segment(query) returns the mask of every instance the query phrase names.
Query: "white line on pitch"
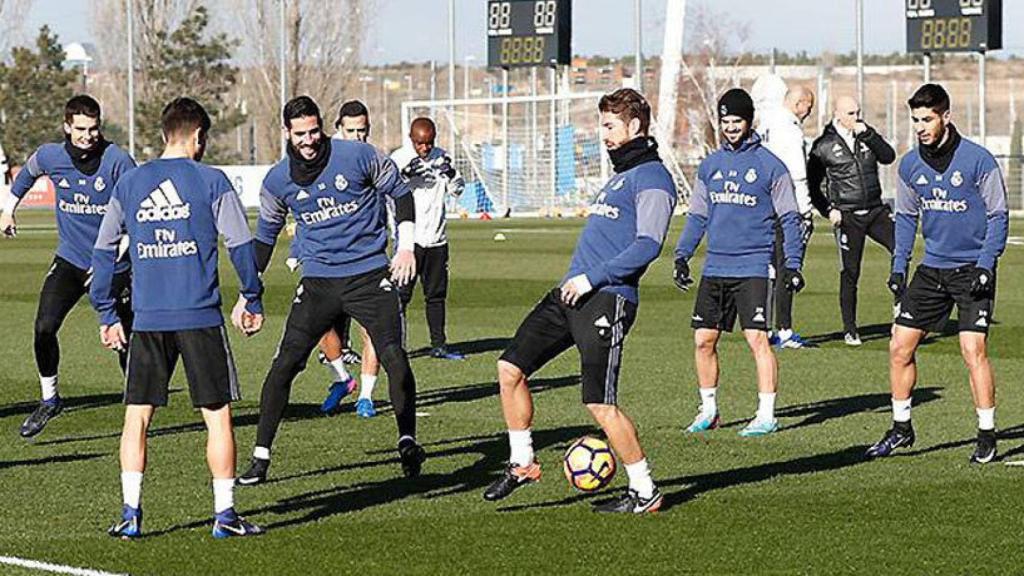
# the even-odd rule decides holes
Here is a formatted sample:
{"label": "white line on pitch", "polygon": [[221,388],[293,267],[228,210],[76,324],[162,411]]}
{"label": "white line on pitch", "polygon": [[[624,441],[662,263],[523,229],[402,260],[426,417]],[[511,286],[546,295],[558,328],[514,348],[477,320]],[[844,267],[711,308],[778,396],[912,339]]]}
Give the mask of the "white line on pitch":
{"label": "white line on pitch", "polygon": [[0,556],[0,564],[4,564],[16,566],[53,573],[70,575],[75,576],[130,576],[126,574],[117,574],[103,571],[73,567],[7,556]]}

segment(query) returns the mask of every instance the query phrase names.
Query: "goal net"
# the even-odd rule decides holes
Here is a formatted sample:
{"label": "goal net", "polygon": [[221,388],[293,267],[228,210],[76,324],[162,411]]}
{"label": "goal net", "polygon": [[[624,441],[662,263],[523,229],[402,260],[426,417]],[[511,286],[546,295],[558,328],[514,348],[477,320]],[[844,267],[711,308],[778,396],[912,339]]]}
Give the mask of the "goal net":
{"label": "goal net", "polygon": [[[599,91],[539,96],[495,97],[466,100],[409,101],[402,104],[403,131],[415,117],[425,116],[433,118],[437,126],[437,143],[446,149],[467,181],[466,190],[460,199],[451,201],[448,212],[554,216],[583,215],[589,203],[613,172],[599,134],[598,102],[603,94]],[[682,174],[673,158],[664,158],[679,185],[682,181]]]}

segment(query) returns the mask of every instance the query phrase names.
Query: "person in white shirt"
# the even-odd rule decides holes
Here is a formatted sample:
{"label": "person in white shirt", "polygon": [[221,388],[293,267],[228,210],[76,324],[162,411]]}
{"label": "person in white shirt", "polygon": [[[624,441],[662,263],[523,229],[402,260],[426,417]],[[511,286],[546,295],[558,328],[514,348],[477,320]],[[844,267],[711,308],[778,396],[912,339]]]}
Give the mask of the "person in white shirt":
{"label": "person in white shirt", "polygon": [[[391,155],[413,193],[416,211],[415,226],[415,239],[416,273],[422,280],[430,338],[430,357],[455,360],[464,358],[461,354],[448,348],[445,330],[445,301],[447,296],[449,251],[446,230],[446,197],[460,195],[465,187],[464,179],[455,168],[451,158],[442,148],[435,146],[436,128],[431,118],[419,117],[412,122],[409,135],[411,146],[403,146]],[[416,282],[416,278],[399,290],[404,309],[411,300]]]}
{"label": "person in white shirt", "polygon": [[[802,237],[805,248],[813,232],[813,208],[807,184],[807,148],[802,125],[813,109],[815,97],[813,92],[800,84],[787,89],[780,79],[783,94],[779,95],[779,84],[771,84],[762,101],[761,108],[757,110],[758,120],[757,130],[765,146],[783,162],[790,174],[796,195],[798,210],[801,215]],[[792,312],[794,292],[785,289],[781,282],[776,282],[774,293],[775,321],[775,334],[771,340],[780,348],[802,348],[805,343],[799,334],[793,330]],[[775,270],[782,270],[782,240],[781,227],[776,226]],[[776,99],[776,105],[772,106],[772,90]]]}

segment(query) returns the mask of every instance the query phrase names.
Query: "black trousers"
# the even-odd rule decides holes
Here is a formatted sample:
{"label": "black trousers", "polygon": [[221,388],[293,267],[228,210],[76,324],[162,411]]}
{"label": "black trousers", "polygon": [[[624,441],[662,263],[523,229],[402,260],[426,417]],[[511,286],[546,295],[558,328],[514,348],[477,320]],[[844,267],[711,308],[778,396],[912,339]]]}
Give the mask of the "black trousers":
{"label": "black trousers", "polygon": [[391,283],[387,267],[356,276],[343,278],[303,278],[299,283],[278,349],[263,385],[256,445],[270,449],[287,406],[293,380],[305,367],[308,357],[325,331],[334,326],[342,315],[348,315],[365,327],[389,379],[389,392],[400,436],[416,436],[415,402],[416,398],[416,385],[406,352],[402,345],[403,322],[397,287]]}
{"label": "black trousers", "polygon": [[887,249],[891,255],[894,249],[894,225],[889,206],[881,206],[865,211],[842,211],[842,221],[840,227],[834,230],[840,259],[840,305],[844,330],[846,332],[856,331],[857,327],[856,319],[858,284],[861,271],[861,264],[866,238],[870,238]]}
{"label": "black trousers", "polygon": [[[786,288],[780,277],[783,270],[785,262],[783,246],[784,238],[781,223],[776,221],[773,265],[776,273],[772,297],[776,330],[791,329],[793,325],[792,316],[794,293]],[[805,251],[813,232],[814,226],[812,213],[801,216],[801,238]]]}
{"label": "black trousers", "polygon": [[[416,245],[414,250],[415,254],[417,277],[422,278],[422,289],[425,301],[426,317],[430,334],[431,347],[438,347],[446,344],[445,320],[446,312],[446,299],[448,287],[448,275],[449,249],[448,244],[427,248]],[[417,278],[414,279],[400,290],[403,312],[407,307],[413,296]]]}
{"label": "black trousers", "polygon": [[[60,349],[57,335],[67,316],[83,296],[87,295],[91,278],[90,272],[80,269],[61,257],[56,256],[44,280],[40,293],[34,328],[34,350],[38,371],[41,376],[50,377],[57,375],[60,356]],[[130,271],[114,274],[112,290],[116,297],[116,311],[128,338],[130,332],[133,317],[130,298],[131,282]],[[125,350],[119,353],[119,361],[123,372],[126,366],[127,354]]]}

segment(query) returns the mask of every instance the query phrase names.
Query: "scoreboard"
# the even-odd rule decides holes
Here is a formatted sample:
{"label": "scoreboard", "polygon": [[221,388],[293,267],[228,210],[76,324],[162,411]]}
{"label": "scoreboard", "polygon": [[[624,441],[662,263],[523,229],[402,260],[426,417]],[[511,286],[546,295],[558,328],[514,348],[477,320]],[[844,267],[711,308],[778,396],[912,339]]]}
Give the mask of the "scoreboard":
{"label": "scoreboard", "polygon": [[905,0],[907,32],[907,51],[922,53],[945,52],[979,52],[1002,48],[1002,0]]}
{"label": "scoreboard", "polygon": [[571,0],[487,0],[488,66],[505,68],[570,64],[571,56]]}

